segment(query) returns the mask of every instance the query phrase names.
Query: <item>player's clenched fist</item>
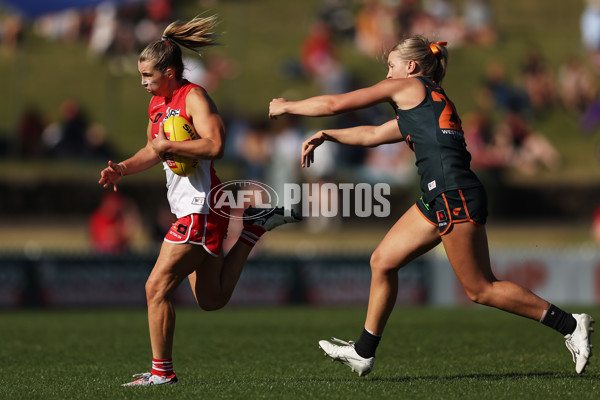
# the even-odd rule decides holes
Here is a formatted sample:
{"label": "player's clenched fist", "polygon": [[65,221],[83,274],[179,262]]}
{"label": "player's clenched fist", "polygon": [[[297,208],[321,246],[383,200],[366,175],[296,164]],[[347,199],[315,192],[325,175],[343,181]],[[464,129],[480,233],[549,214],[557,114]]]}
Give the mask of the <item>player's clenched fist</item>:
{"label": "player's clenched fist", "polygon": [[276,117],[285,113],[284,107],[287,102],[287,100],[282,98],[275,98],[270,102],[269,109],[269,118],[272,119],[276,119]]}

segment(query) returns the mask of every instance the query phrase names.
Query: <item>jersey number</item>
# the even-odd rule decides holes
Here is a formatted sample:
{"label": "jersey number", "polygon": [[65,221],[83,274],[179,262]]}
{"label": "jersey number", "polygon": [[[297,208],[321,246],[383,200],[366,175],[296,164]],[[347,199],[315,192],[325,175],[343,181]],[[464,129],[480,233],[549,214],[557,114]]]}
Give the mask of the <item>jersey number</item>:
{"label": "jersey number", "polygon": [[462,131],[461,122],[457,112],[453,103],[446,97],[444,95],[434,91],[431,92],[432,99],[436,102],[443,102],[445,105],[443,110],[439,118],[439,127],[442,129],[448,129],[453,130]]}

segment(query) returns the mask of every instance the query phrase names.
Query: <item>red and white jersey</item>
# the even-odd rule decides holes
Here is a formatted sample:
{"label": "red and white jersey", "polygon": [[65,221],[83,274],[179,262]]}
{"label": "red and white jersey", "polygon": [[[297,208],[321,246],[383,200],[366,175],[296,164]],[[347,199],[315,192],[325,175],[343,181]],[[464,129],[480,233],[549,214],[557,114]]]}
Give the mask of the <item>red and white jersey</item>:
{"label": "red and white jersey", "polygon": [[[171,208],[171,212],[179,218],[192,214],[209,214],[208,196],[211,188],[220,183],[213,167],[213,160],[199,160],[197,170],[190,177],[182,177],[172,172],[167,163],[162,162],[166,175],[167,197]],[[186,112],[185,99],[190,90],[199,86],[186,81],[169,99],[159,96],[152,96],[148,111],[149,117],[152,122],[152,135],[154,139],[157,135],[160,123],[171,116],[178,115],[190,120]]]}

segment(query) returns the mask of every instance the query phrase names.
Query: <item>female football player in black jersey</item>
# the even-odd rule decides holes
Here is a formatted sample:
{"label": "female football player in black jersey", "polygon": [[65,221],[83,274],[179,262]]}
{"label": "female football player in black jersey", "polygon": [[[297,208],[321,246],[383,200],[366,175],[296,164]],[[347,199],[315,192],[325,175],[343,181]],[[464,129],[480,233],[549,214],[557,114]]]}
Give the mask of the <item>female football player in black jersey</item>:
{"label": "female football player in black jersey", "polygon": [[375,351],[396,300],[398,288],[397,270],[442,242],[450,263],[469,298],[474,302],[503,310],[539,321],[563,334],[579,374],[583,371],[591,354],[589,337],[593,320],[588,314],[570,314],[560,309],[521,286],[511,282],[498,280],[491,269],[485,225],[487,214],[487,200],[484,188],[470,168],[471,157],[466,147],[460,119],[453,104],[440,86],[446,71],[448,54],[445,42],[431,42],[421,35],[402,40],[388,55],[388,73],[386,79],[370,87],[342,94],[318,96],[299,101],[289,101],[279,98],[271,100],[269,114],[271,118],[286,114],[309,116],[328,116],[368,107],[381,102],[391,103],[397,118],[379,126],[363,126],[318,132],[303,143],[301,163],[304,168],[314,162],[315,149],[326,140],[350,145],[374,146],[405,141],[415,154],[422,196],[391,228],[372,255],[370,296],[364,329],[357,342],[346,342],[335,339],[340,345],[323,340],[318,343],[328,356],[349,366],[362,377],[373,368]]}

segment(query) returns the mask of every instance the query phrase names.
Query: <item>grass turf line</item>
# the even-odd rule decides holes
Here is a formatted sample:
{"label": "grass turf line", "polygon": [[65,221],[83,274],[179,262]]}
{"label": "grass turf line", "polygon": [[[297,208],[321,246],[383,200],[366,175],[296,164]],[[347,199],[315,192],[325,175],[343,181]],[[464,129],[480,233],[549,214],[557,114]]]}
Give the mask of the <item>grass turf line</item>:
{"label": "grass turf line", "polygon": [[[151,358],[145,310],[22,311],[0,313],[0,360],[0,399],[162,399],[166,397],[181,399],[378,399],[406,398],[417,399],[461,399],[563,398],[593,399],[600,393],[600,367],[594,357],[583,376],[578,376],[561,336],[538,323],[495,310],[481,307],[455,308],[398,308],[392,315],[379,350],[374,371],[365,378],[359,378],[343,365],[329,362],[317,347],[317,340],[331,336],[355,340],[360,332],[364,317],[364,308],[336,309],[302,308],[228,309],[213,313],[179,308],[175,343],[174,362],[181,384],[169,387],[124,388],[119,385],[126,382],[131,374],[149,370]],[[577,311],[600,315],[600,308],[569,308]]]}

